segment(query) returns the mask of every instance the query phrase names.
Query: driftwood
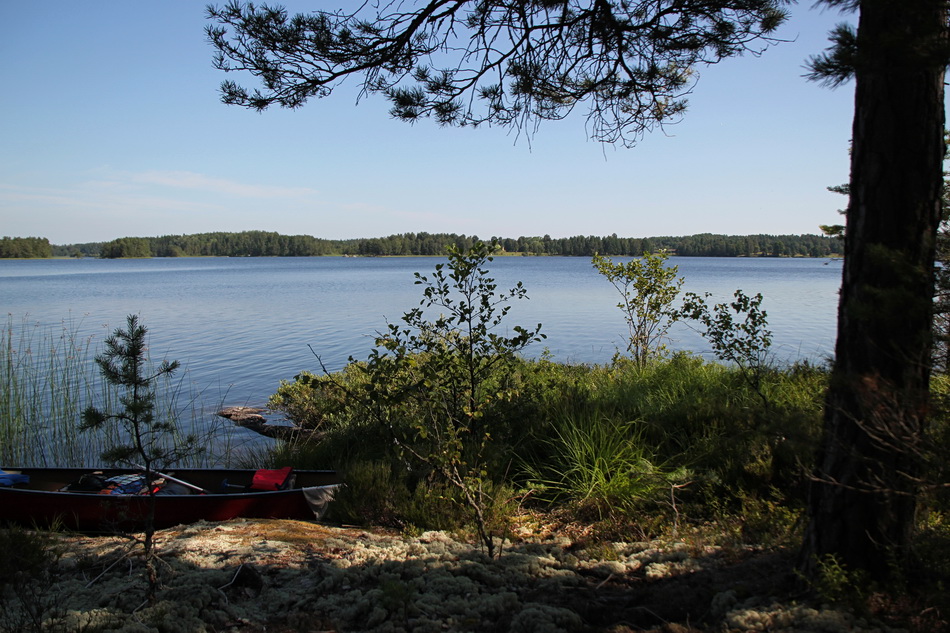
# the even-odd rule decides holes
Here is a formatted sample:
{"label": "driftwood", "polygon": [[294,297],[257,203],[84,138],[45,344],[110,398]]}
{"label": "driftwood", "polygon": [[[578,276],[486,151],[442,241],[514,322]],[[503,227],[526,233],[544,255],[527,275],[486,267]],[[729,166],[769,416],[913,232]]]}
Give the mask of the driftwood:
{"label": "driftwood", "polygon": [[235,406],[222,409],[217,415],[229,419],[236,425],[250,430],[267,437],[287,441],[308,441],[316,439],[322,435],[310,429],[305,429],[298,426],[292,426],[276,425],[268,423],[267,418],[263,415],[264,409],[242,406]]}

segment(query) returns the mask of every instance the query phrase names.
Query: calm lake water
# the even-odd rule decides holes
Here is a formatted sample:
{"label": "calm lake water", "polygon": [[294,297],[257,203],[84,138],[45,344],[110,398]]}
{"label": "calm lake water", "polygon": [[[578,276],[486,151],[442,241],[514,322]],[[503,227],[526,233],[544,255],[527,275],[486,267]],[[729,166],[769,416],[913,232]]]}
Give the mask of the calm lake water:
{"label": "calm lake water", "polygon": [[[152,360],[180,360],[190,384],[214,403],[262,405],[281,383],[303,370],[320,371],[310,346],[332,371],[343,367],[348,357],[365,358],[373,344],[373,334],[418,304],[421,294],[412,273],[431,273],[439,258],[202,258],[123,260],[0,260],[0,309],[9,314],[15,327],[69,329],[99,341],[125,323],[125,316],[135,312],[149,329]],[[749,294],[762,293],[773,337],[773,349],[778,360],[823,360],[833,352],[836,305],[841,273],[840,262],[818,259],[674,258],[687,291],[712,293],[716,301],[728,300],[737,287]],[[617,304],[619,293],[595,271],[587,258],[505,258],[496,258],[489,268],[502,290],[522,280],[531,300],[516,303],[509,316],[509,325],[542,323],[548,339],[528,350],[538,356],[547,348],[556,360],[581,363],[606,363],[624,342],[626,326]],[[671,333],[670,347],[708,354],[706,343],[691,330],[678,325]]]}

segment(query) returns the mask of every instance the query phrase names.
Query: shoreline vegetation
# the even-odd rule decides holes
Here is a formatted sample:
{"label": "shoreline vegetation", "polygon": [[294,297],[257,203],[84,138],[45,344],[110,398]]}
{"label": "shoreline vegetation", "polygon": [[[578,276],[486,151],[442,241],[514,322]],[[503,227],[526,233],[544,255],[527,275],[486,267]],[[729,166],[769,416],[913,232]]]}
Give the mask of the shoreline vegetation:
{"label": "shoreline vegetation", "polygon": [[[268,404],[314,440],[279,441],[255,454],[226,455],[245,467],[334,468],[345,482],[322,525],[285,521],[238,521],[182,527],[157,533],[162,558],[154,604],[142,601],[147,588],[142,557],[114,537],[89,537],[0,529],[0,561],[22,581],[0,585],[0,630],[171,633],[182,631],[491,631],[579,633],[894,632],[950,632],[950,495],[944,458],[950,439],[950,376],[937,372],[932,376],[933,410],[921,447],[921,511],[909,555],[892,563],[902,571],[900,582],[883,584],[832,556],[816,559],[813,578],[797,572],[830,372],[825,365],[770,363],[765,315],[754,300],[737,291],[735,303],[707,306],[699,300],[675,318],[699,319],[721,362],[655,348],[642,358],[620,352],[609,364],[573,364],[521,357],[522,343],[539,342],[540,328],[511,327],[511,339],[497,334],[509,301],[525,298],[520,285],[503,293],[488,276],[489,248],[483,245],[466,253],[455,251],[430,274],[416,274],[427,307],[438,307],[443,314],[431,323],[415,308],[377,337],[374,352],[336,372],[316,367],[282,383]],[[84,395],[59,394],[61,386],[92,381],[85,363],[62,372],[46,358],[76,355],[52,338],[46,348],[8,323],[0,360],[24,405],[0,406],[0,427],[11,427],[0,447],[43,448],[24,412],[34,400],[67,403],[55,410],[58,427],[74,435]],[[655,321],[674,317],[667,309],[625,302],[628,318],[643,310]],[[650,281],[652,272],[619,267],[620,280]]]}
{"label": "shoreline vegetation", "polygon": [[[921,520],[905,587],[877,586],[832,560],[823,561],[820,581],[807,584],[793,572],[828,371],[821,366],[797,365],[769,370],[755,386],[743,370],[681,354],[640,365],[624,357],[604,365],[572,365],[543,360],[521,360],[504,373],[504,405],[485,412],[500,439],[486,462],[485,483],[492,482],[488,524],[501,538],[494,559],[479,545],[460,495],[431,477],[431,470],[406,467],[408,455],[393,449],[391,431],[366,420],[367,384],[359,363],[331,375],[303,374],[282,386],[270,403],[321,441],[275,442],[273,451],[240,457],[249,467],[328,465],[344,473],[348,483],[323,524],[288,521],[236,521],[188,526],[157,532],[163,561],[155,605],[144,605],[143,561],[125,538],[25,532],[0,526],[0,543],[17,542],[0,553],[23,582],[5,587],[10,598],[0,616],[0,630],[171,633],[214,630],[447,631],[489,630],[628,633],[806,631],[948,632],[946,580],[950,575],[950,529],[946,491],[935,491]],[[947,437],[947,416],[939,411],[934,420],[933,438]],[[67,436],[75,415],[62,408],[57,422]],[[88,370],[75,366],[62,383],[73,382]],[[947,379],[937,376],[934,393],[948,393]],[[43,445],[20,435],[4,444]],[[20,620],[32,613],[40,616],[35,626]],[[45,365],[42,352],[33,344],[36,364]],[[47,374],[50,389],[56,389],[56,375]]]}
{"label": "shoreline vegetation", "polygon": [[[106,242],[56,245],[41,237],[3,237],[0,241],[0,258],[100,257],[105,258],[194,257],[397,256],[442,256],[449,245],[465,252],[479,240],[479,236],[449,233],[404,233],[381,237],[333,240],[304,235],[287,235],[263,231],[243,231],[145,237],[125,237]],[[611,236],[578,236],[554,238],[548,235],[512,238],[491,238],[501,247],[496,256],[540,256],[545,255],[590,257],[596,254],[607,256],[640,256],[645,253],[664,251],[671,255],[705,257],[834,257],[843,254],[843,240],[819,235],[772,235],[762,234],[738,236],[704,233],[686,236],[665,236],[640,238]]]}
{"label": "shoreline vegetation", "polygon": [[[101,454],[109,448],[127,440],[129,436],[108,427],[81,433],[80,424],[84,410],[94,405],[114,412],[122,407],[121,393],[104,380],[94,360],[103,350],[103,343],[92,336],[79,334],[76,322],[65,320],[60,326],[43,327],[23,317],[19,322],[10,314],[0,332],[0,467],[97,467],[102,465]],[[213,403],[213,396],[196,391],[184,376],[175,379],[165,376],[156,383],[156,416],[173,424],[174,430],[164,434],[162,447],[177,451],[188,434],[198,433],[205,444],[214,448],[204,454],[190,456],[178,465],[191,467],[229,467],[231,456],[239,453],[233,438],[234,425],[222,423],[217,415],[207,415],[201,404],[203,397]],[[158,367],[149,360],[149,369]]]}

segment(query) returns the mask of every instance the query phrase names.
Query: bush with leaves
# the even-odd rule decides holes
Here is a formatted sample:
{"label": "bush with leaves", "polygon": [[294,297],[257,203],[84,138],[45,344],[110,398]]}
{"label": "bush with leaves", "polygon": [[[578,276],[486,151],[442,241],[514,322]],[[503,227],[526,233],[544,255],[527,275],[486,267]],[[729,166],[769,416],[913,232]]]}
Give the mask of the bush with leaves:
{"label": "bush with leaves", "polygon": [[[687,480],[693,482],[688,488],[675,490],[678,497],[705,505],[707,493],[738,509],[740,494],[764,495],[777,488],[788,498],[801,498],[804,469],[812,461],[815,443],[820,434],[821,411],[828,372],[814,366],[795,366],[769,373],[763,380],[763,390],[768,394],[773,407],[765,412],[760,398],[737,367],[731,367],[679,353],[668,360],[640,366],[631,360],[562,374],[561,397],[550,397],[543,415],[551,423],[537,425],[536,439],[519,452],[533,481],[561,482],[563,472],[578,475],[608,473],[610,486],[621,485],[621,473],[643,473],[641,484],[658,484],[653,491],[647,485],[628,501],[634,517],[652,498],[662,503],[670,498],[671,487]],[[560,489],[559,499],[576,504],[585,497],[548,483],[548,492]],[[624,470],[614,466],[638,454],[646,459],[641,468]]]}
{"label": "bush with leaves", "polygon": [[489,478],[489,462],[505,452],[497,450],[506,440],[495,433],[504,430],[496,423],[506,406],[518,393],[507,369],[518,364],[518,354],[533,342],[543,339],[539,324],[530,330],[517,325],[506,331],[503,326],[511,301],[526,298],[526,291],[520,282],[509,291],[499,292],[486,267],[496,246],[477,242],[466,252],[449,247],[447,264],[438,264],[430,276],[415,273],[416,283],[424,288],[420,306],[402,315],[401,324],[393,323],[376,337],[376,346],[365,363],[358,365],[365,374],[364,406],[371,415],[391,430],[393,439],[407,458],[428,472],[428,476],[453,488],[471,512],[479,539],[493,555],[496,540],[490,532],[493,482]]}
{"label": "bush with leaves", "polygon": [[769,369],[769,351],[773,334],[767,327],[767,312],[761,309],[763,297],[760,293],[750,297],[739,289],[734,292],[734,300],[727,303],[718,303],[710,307],[706,301],[711,295],[707,292],[702,297],[694,293],[686,293],[683,305],[679,311],[680,318],[698,321],[701,327],[700,333],[710,344],[714,353],[719,360],[734,364],[744,371],[753,387],[762,395],[760,389],[763,373]]}
{"label": "bush with leaves", "polygon": [[336,421],[347,408],[348,392],[362,388],[359,383],[360,375],[352,363],[335,375],[318,375],[308,371],[304,371],[294,377],[293,381],[281,380],[278,391],[269,398],[268,407],[282,412],[299,427],[317,431],[328,431],[334,427]]}
{"label": "bush with leaves", "polygon": [[[293,464],[300,468],[335,468],[348,485],[337,494],[331,511],[334,519],[356,524],[368,523],[403,528],[413,525],[423,529],[441,529],[446,526],[460,527],[470,522],[470,513],[457,488],[444,486],[432,473],[432,468],[410,457],[394,440],[394,421],[423,415],[424,401],[404,401],[398,415],[383,415],[375,395],[371,393],[364,362],[352,362],[339,371],[319,376],[303,371],[291,382],[284,382],[270,403],[284,411],[297,424],[321,429],[319,442],[280,443],[268,458],[269,463]],[[504,385],[506,398],[495,401],[490,410],[492,445],[485,455],[486,481],[522,482],[512,464],[547,432],[552,405],[584,394],[583,380],[590,370],[587,366],[558,364],[547,359],[533,360],[517,356],[495,367],[483,378],[487,390]]]}
{"label": "bush with leaves", "polygon": [[[772,405],[767,413],[740,370],[683,353],[641,367],[631,359],[603,366],[575,365],[520,358],[489,379],[492,384],[508,383],[511,397],[492,411],[492,444],[485,456],[487,479],[524,491],[533,490],[546,507],[567,507],[592,519],[642,521],[645,508],[654,516],[668,508],[673,492],[678,502],[689,503],[694,516],[708,516],[707,500],[715,498],[732,512],[743,508],[742,498],[773,498],[775,490],[787,500],[801,500],[804,469],[811,463],[820,425],[827,370],[807,364],[769,372],[762,383]],[[274,463],[291,463],[302,468],[336,468],[348,483],[331,509],[337,521],[435,529],[468,523],[461,495],[434,476],[431,468],[400,450],[393,437],[395,417],[381,420],[374,412],[365,379],[350,366],[330,376],[350,394],[344,398],[327,393],[324,383],[313,392],[317,398],[329,397],[332,402],[317,404],[318,409],[347,405],[327,417],[331,423],[319,442],[282,445]],[[415,415],[422,402],[405,403],[400,416]],[[670,488],[683,482],[687,468],[691,485],[683,489]],[[292,392],[309,400],[307,388],[299,387]]]}
{"label": "bush with leaves", "polygon": [[[718,359],[736,368],[739,376],[758,398],[760,406],[748,405],[741,435],[733,437],[724,436],[733,446],[733,450],[725,450],[724,455],[733,456],[734,462],[722,471],[729,474],[728,481],[741,484],[741,488],[781,485],[789,488],[789,493],[798,495],[802,486],[802,465],[812,461],[811,450],[816,446],[817,432],[815,421],[823,395],[823,386],[827,385],[825,370],[805,364],[796,364],[787,368],[783,375],[778,375],[770,360],[772,333],[767,326],[767,312],[761,308],[763,297],[760,293],[750,297],[737,288],[732,301],[717,303],[711,306],[707,302],[710,292],[702,296],[687,292],[679,312],[682,319],[698,322],[700,334],[706,339]],[[795,389],[811,390],[813,403],[805,410],[790,406],[786,400]],[[733,460],[723,459],[724,467]]]}
{"label": "bush with leaves", "polygon": [[677,277],[678,267],[666,265],[669,256],[666,252],[646,253],[641,257],[625,262],[614,262],[610,258],[595,254],[592,260],[594,268],[610,282],[623,298],[617,305],[623,313],[628,327],[627,351],[638,364],[644,365],[651,359],[661,355],[665,349],[664,340],[671,325],[679,318],[672,306],[678,295],[684,279]]}

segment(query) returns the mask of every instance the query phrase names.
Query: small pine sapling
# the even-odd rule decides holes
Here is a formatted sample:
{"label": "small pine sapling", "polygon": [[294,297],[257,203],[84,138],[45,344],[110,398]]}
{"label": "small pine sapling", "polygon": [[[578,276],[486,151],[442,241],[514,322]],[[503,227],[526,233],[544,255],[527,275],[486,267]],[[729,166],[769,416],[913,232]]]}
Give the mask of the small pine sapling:
{"label": "small pine sapling", "polygon": [[118,329],[105,340],[105,352],[95,357],[95,361],[106,381],[124,391],[120,396],[121,411],[105,412],[93,406],[87,407],[82,413],[81,431],[100,429],[110,423],[117,424],[121,432],[119,443],[105,450],[100,457],[110,464],[122,463],[143,469],[149,501],[145,519],[143,545],[149,601],[153,602],[158,584],[154,550],[155,516],[154,490],[155,466],[166,467],[184,457],[202,452],[194,435],[179,438],[175,420],[156,418],[155,412],[156,394],[155,384],[161,379],[169,376],[180,366],[177,361],[163,361],[156,370],[151,367],[147,354],[147,328],[140,324],[137,315],[128,315],[126,330]]}

